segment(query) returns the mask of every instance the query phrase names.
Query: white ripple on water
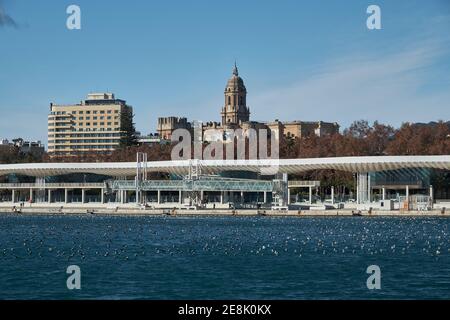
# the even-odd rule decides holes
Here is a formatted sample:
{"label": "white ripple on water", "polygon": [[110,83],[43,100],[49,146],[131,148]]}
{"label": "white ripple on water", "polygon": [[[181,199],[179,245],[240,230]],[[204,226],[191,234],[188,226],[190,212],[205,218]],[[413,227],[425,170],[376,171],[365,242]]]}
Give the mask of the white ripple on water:
{"label": "white ripple on water", "polygon": [[[308,254],[335,255],[389,255],[406,254],[412,250],[431,256],[441,256],[449,251],[448,224],[433,220],[422,220],[406,219],[397,224],[388,219],[376,220],[372,219],[362,220],[335,220],[333,225],[327,225],[327,221],[311,219],[304,224],[300,221],[293,226],[287,225],[274,231],[259,221],[253,221],[250,226],[240,225],[222,229],[212,223],[205,226],[211,230],[205,233],[205,227],[202,223],[194,224],[194,229],[171,227],[165,230],[163,224],[159,230],[149,225],[137,226],[117,225],[113,223],[107,224],[104,231],[100,231],[100,244],[91,240],[94,236],[85,234],[81,228],[72,231],[68,224],[59,229],[55,226],[46,227],[44,233],[35,232],[38,227],[35,223],[27,238],[16,236],[8,239],[4,244],[10,247],[1,249],[1,257],[13,257],[17,259],[33,256],[43,258],[52,257],[74,259],[91,259],[99,256],[123,260],[137,259],[154,246],[153,255],[167,255],[187,254],[192,256],[201,254],[226,255],[237,255],[250,253],[254,255],[288,255],[292,252],[299,257]],[[61,247],[57,240],[67,233],[71,235],[69,242],[73,245]],[[153,243],[148,242],[148,238],[152,239]],[[254,248],[248,245],[253,242]],[[210,232],[218,232],[212,236]],[[179,237],[181,241],[173,241]],[[261,229],[268,230],[266,234]]]}

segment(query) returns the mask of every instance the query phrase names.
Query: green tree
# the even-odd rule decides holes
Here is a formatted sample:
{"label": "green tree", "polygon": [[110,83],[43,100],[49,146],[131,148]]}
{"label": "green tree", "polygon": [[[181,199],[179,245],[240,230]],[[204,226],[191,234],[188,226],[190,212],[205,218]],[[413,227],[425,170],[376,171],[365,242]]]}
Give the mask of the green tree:
{"label": "green tree", "polygon": [[138,140],[134,122],[133,121],[134,115],[131,108],[126,108],[120,113],[121,119],[121,125],[120,129],[122,132],[122,136],[120,140],[120,148],[124,148],[132,146],[136,146],[138,144]]}

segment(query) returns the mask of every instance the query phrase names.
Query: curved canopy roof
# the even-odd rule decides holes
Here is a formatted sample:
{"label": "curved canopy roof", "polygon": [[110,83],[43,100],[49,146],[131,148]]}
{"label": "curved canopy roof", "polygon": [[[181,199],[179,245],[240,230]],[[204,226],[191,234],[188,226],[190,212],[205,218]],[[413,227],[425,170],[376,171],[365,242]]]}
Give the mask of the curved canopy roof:
{"label": "curved canopy roof", "polygon": [[[270,175],[278,172],[291,174],[304,172],[309,170],[330,169],[352,172],[368,172],[412,168],[433,168],[450,170],[450,154],[441,156],[388,156],[366,157],[345,157],[325,158],[265,160],[197,160],[169,161],[159,161],[147,162],[147,172],[162,172],[178,174],[188,174],[190,166],[198,164],[204,174],[213,174],[228,171],[249,171],[259,173],[263,175]],[[116,177],[136,176],[136,162],[100,162],[98,163],[43,163],[9,164],[0,165],[0,176],[13,173],[20,175],[39,177],[61,175],[73,173],[89,173],[105,175]]]}

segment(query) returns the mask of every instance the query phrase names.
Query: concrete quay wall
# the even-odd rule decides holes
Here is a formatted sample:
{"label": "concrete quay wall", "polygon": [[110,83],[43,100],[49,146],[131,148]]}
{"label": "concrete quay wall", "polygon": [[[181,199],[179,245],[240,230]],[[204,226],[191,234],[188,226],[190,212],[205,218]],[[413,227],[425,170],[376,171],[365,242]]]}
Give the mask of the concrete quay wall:
{"label": "concrete quay wall", "polygon": [[390,211],[385,210],[359,211],[346,209],[332,210],[291,210],[235,209],[154,209],[132,206],[118,206],[114,207],[96,206],[90,206],[87,204],[79,206],[74,205],[64,206],[27,206],[23,207],[17,206],[13,210],[13,206],[0,206],[0,214],[47,215],[68,215],[72,214],[79,215],[105,215],[156,216],[160,215],[175,216],[243,216],[296,217],[302,217],[353,216],[357,214],[364,217],[389,216],[401,216],[406,217],[410,216],[417,217],[450,217],[450,210],[410,211],[400,211],[396,210]]}

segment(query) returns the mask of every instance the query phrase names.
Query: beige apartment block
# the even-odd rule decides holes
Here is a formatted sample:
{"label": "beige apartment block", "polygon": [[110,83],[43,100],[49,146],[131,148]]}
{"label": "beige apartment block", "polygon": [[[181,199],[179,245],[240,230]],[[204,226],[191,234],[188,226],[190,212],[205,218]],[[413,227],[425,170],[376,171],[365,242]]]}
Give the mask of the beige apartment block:
{"label": "beige apartment block", "polygon": [[128,114],[132,115],[132,107],[127,105],[125,100],[116,99],[112,93],[92,93],[87,95],[87,99],[82,101],[78,104],[66,105],[50,104],[50,112],[48,116],[48,152],[50,156],[65,156],[80,155],[88,153],[110,153],[119,146],[120,140],[125,134],[121,130],[122,123],[125,119],[124,115]]}

